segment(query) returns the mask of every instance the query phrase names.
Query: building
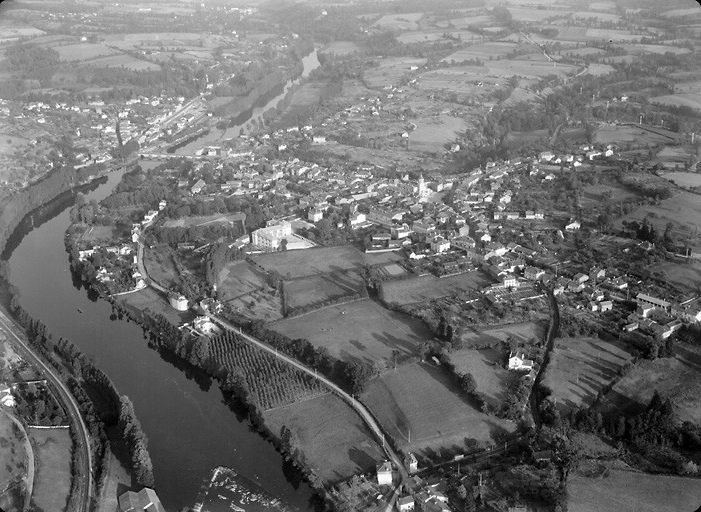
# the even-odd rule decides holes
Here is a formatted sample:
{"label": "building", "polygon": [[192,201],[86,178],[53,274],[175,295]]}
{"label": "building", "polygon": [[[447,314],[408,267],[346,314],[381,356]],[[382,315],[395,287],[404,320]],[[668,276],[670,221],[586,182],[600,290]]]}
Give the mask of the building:
{"label": "building", "polygon": [[606,300],[599,303],[601,313],[602,312],[611,311],[613,307],[613,302],[609,300]]}
{"label": "building", "polygon": [[392,466],[389,461],[385,461],[377,465],[377,481],[378,485],[392,485]]}
{"label": "building", "polygon": [[396,504],[398,512],[410,512],[414,510],[415,506],[414,500],[412,496],[403,496],[398,499]]}
{"label": "building", "polygon": [[206,184],[203,179],[199,179],[191,188],[190,190],[192,194],[197,194],[201,193],[204,188],[205,188]]}
{"label": "building", "polygon": [[576,220],[572,220],[565,226],[565,230],[570,231],[575,231],[580,229],[581,227],[581,223]]}
{"label": "building", "polygon": [[418,461],[417,459],[413,453],[409,452],[406,458],[405,463],[405,464],[409,471],[409,473],[414,473],[418,471]]}
{"label": "building", "polygon": [[209,317],[205,316],[199,316],[193,321],[194,329],[202,334],[207,336],[220,333],[219,329]]}
{"label": "building", "polygon": [[169,294],[169,303],[175,310],[180,311],[187,311],[188,307],[188,299],[184,295],[180,294]]}
{"label": "building", "polygon": [[545,275],[545,270],[535,267],[529,266],[524,269],[524,278],[531,280],[537,280]]}
{"label": "building", "polygon": [[267,250],[277,250],[280,246],[283,239],[292,235],[292,225],[288,222],[283,222],[279,224],[268,226],[264,228],[259,228],[251,233],[251,243],[254,245]]}
{"label": "building", "polygon": [[671,303],[667,301],[641,293],[637,293],[636,300],[639,306],[644,305],[653,306],[651,307],[661,309],[666,312],[670,312],[671,307]]}
{"label": "building", "polygon": [[511,352],[508,363],[508,370],[514,370],[519,371],[524,370],[529,371],[533,370],[534,366],[534,362],[529,359],[525,359],[525,355],[522,353],[520,354]]}
{"label": "building", "polygon": [[324,211],[318,208],[313,208],[309,210],[308,215],[308,220],[315,223],[323,219]]}
{"label": "building", "polygon": [[165,509],[161,503],[155,491],[149,488],[144,488],[138,492],[129,491],[121,495],[118,500],[120,512],[165,512]]}
{"label": "building", "polygon": [[451,243],[441,235],[436,235],[431,241],[431,250],[434,252],[439,254],[447,251],[450,249]]}

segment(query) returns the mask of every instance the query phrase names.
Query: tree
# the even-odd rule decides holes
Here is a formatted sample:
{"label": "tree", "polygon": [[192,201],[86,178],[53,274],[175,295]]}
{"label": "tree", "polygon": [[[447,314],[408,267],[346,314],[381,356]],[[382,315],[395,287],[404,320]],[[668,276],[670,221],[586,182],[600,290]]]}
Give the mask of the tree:
{"label": "tree", "polygon": [[469,373],[465,373],[460,376],[460,384],[461,388],[465,393],[469,394],[473,394],[476,390],[476,383],[474,377]]}

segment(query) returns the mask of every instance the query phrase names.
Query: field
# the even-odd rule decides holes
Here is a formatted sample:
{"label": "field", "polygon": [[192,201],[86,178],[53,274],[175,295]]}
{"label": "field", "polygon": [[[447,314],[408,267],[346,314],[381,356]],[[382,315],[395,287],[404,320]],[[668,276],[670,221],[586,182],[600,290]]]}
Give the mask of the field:
{"label": "field", "polygon": [[[617,143],[634,142],[643,146],[654,146],[662,144],[668,144],[672,139],[661,134],[653,132],[634,126],[626,125],[628,126],[610,124],[599,127],[596,132],[594,142],[602,144]],[[661,129],[657,131],[664,133]]]}
{"label": "field", "polygon": [[473,271],[450,277],[440,278],[433,276],[427,276],[395,281],[383,282],[380,295],[386,303],[402,305],[416,303],[450,295],[454,295],[466,290],[480,290],[492,282],[483,271]]}
{"label": "field", "polygon": [[533,322],[510,324],[492,328],[480,329],[466,330],[461,337],[463,344],[473,348],[494,348],[511,336],[521,343],[527,343],[534,339],[541,340],[545,334],[545,323]]}
{"label": "field", "polygon": [[358,272],[336,272],[329,274],[311,276],[284,282],[284,290],[285,304],[287,311],[306,306],[323,302],[330,299],[351,295],[359,292],[365,286],[364,281]]}
{"label": "field", "polygon": [[148,275],[157,283],[166,288],[171,288],[179,283],[178,272],[173,259],[175,256],[174,251],[167,245],[162,245],[152,247],[146,246],[144,249],[144,262]]}
{"label": "field", "polygon": [[656,270],[662,273],[662,279],[672,284],[680,286],[690,286],[695,287],[701,285],[701,261],[697,260],[692,260],[688,263],[678,263],[666,261],[658,263],[655,267]]}
{"label": "field", "polygon": [[119,296],[118,299],[124,302],[127,306],[132,308],[138,316],[144,311],[150,310],[152,314],[163,314],[173,325],[180,325],[186,322],[193,320],[195,315],[191,311],[179,312],[172,308],[165,298],[157,291],[149,287],[136,292]]}
{"label": "field", "polygon": [[374,26],[385,29],[396,30],[414,30],[418,28],[418,21],[425,15],[422,13],[404,13],[400,14],[392,14],[384,15],[374,23]]}
{"label": "field", "polygon": [[324,308],[299,317],[286,319],[270,324],[270,328],[291,338],[304,338],[317,347],[325,347],[332,356],[345,360],[360,360],[372,364],[383,359],[389,364],[393,361],[393,351],[397,350],[399,354],[398,361],[415,355],[422,342],[434,338],[422,322],[401,313],[389,311],[373,301],[367,299],[360,301]]}
{"label": "field", "polygon": [[261,410],[268,410],[288,405],[297,401],[309,399],[323,394],[327,391],[313,377],[309,376],[269,354],[247,343],[236,338],[235,334],[228,331],[222,335],[214,338],[210,342],[210,355],[219,364],[231,370],[237,370],[242,376],[251,398]]}
{"label": "field", "polygon": [[600,339],[590,338],[570,338],[556,340],[550,363],[547,367],[543,384],[552,391],[552,396],[563,413],[575,407],[588,406],[594,401],[599,391],[616,377],[619,371],[633,356],[622,343],[604,341]]}
{"label": "field", "polygon": [[9,510],[15,508],[15,500],[22,500],[25,492],[25,485],[19,483],[21,479],[26,477],[27,469],[27,452],[25,447],[26,439],[13,421],[4,411],[0,410],[0,506]]}
{"label": "field", "polygon": [[156,64],[138,59],[126,54],[116,55],[101,57],[84,62],[84,65],[88,65],[94,67],[119,68],[125,68],[134,71],[150,71],[159,70],[160,66]]}
{"label": "field", "polygon": [[320,52],[324,54],[334,54],[340,56],[344,56],[355,52],[359,50],[359,48],[355,42],[349,41],[335,41],[325,46]]}
{"label": "field", "polygon": [[467,124],[464,119],[450,116],[442,116],[417,122],[417,128],[410,134],[409,141],[409,148],[414,151],[437,151],[442,152],[444,144],[455,140],[458,134],[467,128]]}
{"label": "field", "polygon": [[318,397],[264,413],[265,422],[275,434],[279,433],[283,425],[288,427],[293,433],[294,444],[303,452],[307,465],[315,470],[317,474],[327,482],[335,482],[374,468],[375,464],[385,458],[384,453],[356,412],[339,398],[331,393]]}
{"label": "field", "polygon": [[469,373],[474,377],[476,384],[476,390],[485,399],[494,405],[502,403],[504,399],[504,394],[508,381],[509,371],[505,368],[502,360],[504,355],[499,351],[494,349],[462,349],[451,352],[449,356],[451,363],[455,365],[456,373]]}
{"label": "field", "polygon": [[410,67],[413,66],[423,67],[426,63],[426,58],[401,57],[403,58],[386,58],[379,61],[379,66],[375,68],[370,68],[364,72],[364,78],[369,87],[382,87],[390,85],[395,85],[402,78],[411,72]]}
{"label": "field", "polygon": [[113,227],[109,226],[93,225],[81,236],[81,240],[88,242],[109,241],[114,240],[114,234]]}
{"label": "field", "polygon": [[99,57],[107,56],[116,54],[116,51],[102,44],[86,43],[76,43],[78,44],[73,44],[58,46],[54,48],[59,54],[61,61],[67,62],[74,61],[84,61]]}
{"label": "field", "polygon": [[36,452],[37,465],[32,498],[33,502],[43,510],[60,512],[65,508],[70,493],[71,483],[71,450],[72,442],[68,429],[42,430],[32,429],[29,434],[33,441]]}
{"label": "field", "polygon": [[493,443],[494,435],[514,431],[515,425],[480,412],[463,397],[461,392],[453,386],[447,372],[428,363],[406,364],[371,381],[361,398],[401,450],[423,453],[451,447],[464,448],[465,438],[472,438],[483,444]]}
{"label": "field", "polygon": [[569,479],[567,485],[569,497],[567,511],[572,512],[599,512],[605,510],[615,510],[619,512],[668,512],[695,511],[699,505],[701,493],[701,480],[697,479],[672,476],[653,475],[621,470],[608,470],[603,477],[595,478],[576,476]]}
{"label": "field", "polygon": [[118,509],[118,499],[120,492],[124,492],[124,489],[131,487],[131,478],[127,471],[111,451],[107,454],[110,458],[109,465],[109,469],[103,490],[101,502],[96,512],[113,512]]}
{"label": "field", "polygon": [[312,249],[271,253],[251,256],[255,263],[267,271],[277,271],[283,278],[292,279],[306,276],[359,268],[364,264],[363,255],[358,250],[351,246],[342,246],[338,247],[321,247]]}
{"label": "field", "polygon": [[583,187],[581,200],[582,206],[599,206],[604,199],[603,195],[606,194],[611,193],[611,197],[607,200],[616,203],[622,201],[639,197],[636,193],[621,186],[598,184],[600,185],[588,185]]}
{"label": "field", "polygon": [[697,187],[701,187],[701,173],[679,172],[671,172],[669,173],[665,173],[663,177],[678,185],[682,187],[692,188]]}
{"label": "field", "polygon": [[587,11],[579,11],[571,14],[572,18],[579,19],[595,19],[599,21],[613,22],[617,22],[621,19],[620,15],[607,13]]}
{"label": "field", "polygon": [[680,107],[687,107],[696,110],[701,110],[701,94],[685,93],[680,94],[666,95],[650,98],[650,102],[669,106]]}
{"label": "field", "polygon": [[408,32],[403,32],[396,37],[397,40],[403,43],[408,44],[424,42],[428,42],[437,41],[444,39],[444,33],[440,31],[412,31]]}
{"label": "field", "polygon": [[225,215],[221,214],[217,214],[205,216],[191,216],[174,219],[169,219],[163,224],[165,228],[186,227],[205,226],[213,224],[227,224],[232,225],[236,223],[242,223],[245,219],[245,215],[238,213]]}
{"label": "field", "polygon": [[253,265],[245,261],[234,261],[226,265],[219,275],[217,284],[218,296],[222,302],[229,304],[233,307],[243,310],[257,318],[268,320],[275,320],[282,317],[282,306],[280,297],[276,295],[276,291],[268,284],[264,273]]}
{"label": "field", "polygon": [[445,62],[454,62],[459,63],[466,60],[479,59],[487,62],[491,58],[503,57],[520,47],[515,43],[507,42],[487,42],[460,49],[442,59]]}
{"label": "field", "polygon": [[684,345],[676,345],[675,350],[676,354],[674,358],[662,358],[654,360],[644,360],[635,365],[631,371],[617,383],[607,395],[605,404],[623,411],[634,411],[648,404],[654,392],[658,391],[663,397],[669,397],[672,401],[676,415],[681,422],[687,420],[697,423],[701,422],[701,348]]}

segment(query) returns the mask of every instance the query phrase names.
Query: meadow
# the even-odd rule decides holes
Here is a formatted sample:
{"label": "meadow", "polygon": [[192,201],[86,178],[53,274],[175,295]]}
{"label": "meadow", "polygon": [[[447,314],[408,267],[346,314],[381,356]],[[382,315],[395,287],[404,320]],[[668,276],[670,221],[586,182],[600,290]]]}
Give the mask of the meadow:
{"label": "meadow", "polygon": [[449,356],[451,362],[455,367],[455,371],[460,374],[467,373],[471,374],[475,380],[477,392],[489,403],[496,407],[502,403],[505,397],[504,393],[509,381],[509,372],[504,365],[504,355],[500,350],[487,348],[483,349],[462,349],[451,352]]}
{"label": "meadow", "polygon": [[31,429],[29,434],[32,439],[35,449],[37,462],[32,500],[37,506],[46,511],[61,511],[65,509],[71,489],[71,464],[72,442],[68,429],[41,430]]}
{"label": "meadow", "polygon": [[341,246],[337,247],[323,247],[294,251],[286,251],[256,255],[251,257],[255,264],[267,271],[276,271],[284,278],[289,279],[337,271],[360,268],[364,262],[362,253],[352,246]]}
{"label": "meadow", "polygon": [[415,303],[456,294],[468,290],[480,290],[492,282],[488,275],[482,271],[478,270],[444,278],[439,278],[432,275],[400,280],[383,282],[381,287],[380,296],[385,303],[403,305]]}
{"label": "meadow", "polygon": [[328,300],[358,293],[365,287],[364,281],[358,272],[336,272],[329,274],[310,276],[290,281],[284,281],[283,288],[286,310],[292,310],[314,304],[321,303]]}
{"label": "meadow", "polygon": [[544,338],[546,327],[545,322],[534,321],[530,322],[508,324],[496,327],[478,328],[465,329],[462,334],[461,338],[462,344],[472,348],[478,348],[496,347],[511,337],[520,343],[529,344],[533,339],[540,340]]}

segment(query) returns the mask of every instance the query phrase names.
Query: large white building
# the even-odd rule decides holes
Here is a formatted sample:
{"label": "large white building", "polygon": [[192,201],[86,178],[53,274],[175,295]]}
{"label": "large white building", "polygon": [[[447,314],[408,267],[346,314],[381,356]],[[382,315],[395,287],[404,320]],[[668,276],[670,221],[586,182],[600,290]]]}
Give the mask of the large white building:
{"label": "large white building", "polygon": [[255,246],[269,250],[276,250],[280,247],[282,240],[292,235],[292,227],[290,223],[285,221],[279,224],[265,227],[256,230],[251,233],[251,243]]}

